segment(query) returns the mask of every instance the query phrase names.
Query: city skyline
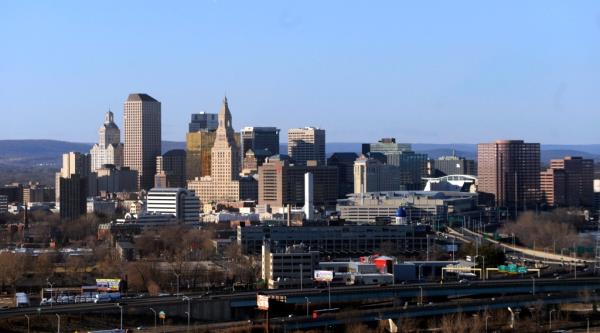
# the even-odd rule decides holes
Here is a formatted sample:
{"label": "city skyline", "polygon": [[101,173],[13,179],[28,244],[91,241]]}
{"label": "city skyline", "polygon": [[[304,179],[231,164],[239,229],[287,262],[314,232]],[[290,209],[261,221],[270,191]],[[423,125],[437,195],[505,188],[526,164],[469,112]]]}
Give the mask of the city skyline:
{"label": "city skyline", "polygon": [[[593,124],[600,120],[600,102],[596,96],[599,64],[600,3],[583,2],[577,7],[557,2],[537,2],[478,6],[468,2],[430,5],[385,3],[375,6],[328,3],[316,7],[309,4],[252,4],[214,1],[171,6],[154,3],[112,3],[94,4],[64,3],[41,5],[4,3],[0,5],[0,30],[9,52],[3,54],[0,64],[4,80],[0,80],[0,97],[4,102],[1,115],[25,114],[27,118],[4,117],[7,125],[1,139],[56,139],[79,142],[94,142],[96,125],[110,108],[120,120],[122,100],[131,92],[144,92],[163,102],[164,140],[184,141],[190,113],[218,111],[220,98],[227,94],[238,114],[234,129],[250,126],[275,126],[283,130],[313,125],[327,130],[328,142],[371,141],[380,137],[396,137],[399,142],[464,143],[488,142],[500,138],[522,138],[530,142],[584,144],[600,142],[600,135],[594,131]],[[80,126],[61,126],[60,119],[71,119]],[[80,16],[84,11],[94,11],[95,16]],[[468,130],[456,131],[457,123]],[[27,98],[34,90],[37,98]]]}

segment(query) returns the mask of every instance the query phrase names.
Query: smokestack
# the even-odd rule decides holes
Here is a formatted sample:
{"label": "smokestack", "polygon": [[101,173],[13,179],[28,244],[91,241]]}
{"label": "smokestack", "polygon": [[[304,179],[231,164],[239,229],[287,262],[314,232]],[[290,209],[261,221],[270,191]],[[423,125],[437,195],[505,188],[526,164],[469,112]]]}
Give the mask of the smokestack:
{"label": "smokestack", "polygon": [[313,192],[313,173],[307,172],[304,177],[305,187],[304,191],[305,193],[305,203],[303,208],[306,220],[314,220],[314,215]]}

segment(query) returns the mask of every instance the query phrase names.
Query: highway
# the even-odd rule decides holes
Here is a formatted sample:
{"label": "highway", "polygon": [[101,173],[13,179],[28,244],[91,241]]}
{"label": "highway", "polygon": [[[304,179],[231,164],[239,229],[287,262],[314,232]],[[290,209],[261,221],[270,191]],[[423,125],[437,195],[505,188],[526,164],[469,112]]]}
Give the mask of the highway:
{"label": "highway", "polygon": [[[503,243],[490,238],[489,236],[485,236],[481,234],[477,233],[466,228],[462,228],[464,231],[472,236],[489,242],[500,246],[508,250],[532,257],[541,259],[557,261],[558,262],[570,262],[585,263],[590,264],[596,262],[593,260],[587,260],[582,258],[578,258],[566,255],[550,253],[542,251],[534,250],[527,248],[519,246],[515,246]],[[448,227],[450,237],[465,237],[461,233]]]}
{"label": "highway", "polygon": [[[537,293],[562,293],[600,290],[600,278],[591,278],[567,279],[560,280],[552,279],[521,279],[474,281],[462,284],[455,282],[441,284],[437,283],[430,283],[384,286],[347,286],[331,288],[331,295],[332,303],[356,302],[363,300],[367,297],[373,301],[395,299],[407,300],[414,299],[423,295],[427,297],[448,297],[525,294],[535,291]],[[107,312],[117,312],[118,308],[116,303],[88,303],[64,304],[40,307],[36,306],[4,310],[0,311],[0,318],[10,318],[24,315]],[[328,299],[328,290],[317,288],[306,288],[302,290],[298,289],[280,290],[265,290],[260,292],[287,304],[305,304],[307,297],[314,306],[321,304],[326,304]],[[203,293],[186,294],[196,306],[209,306],[211,302],[217,300],[226,301],[231,308],[251,308],[256,307],[256,291],[207,295]],[[129,298],[117,302],[126,308],[146,308],[170,305],[183,304],[182,296],[165,296],[161,297]]]}

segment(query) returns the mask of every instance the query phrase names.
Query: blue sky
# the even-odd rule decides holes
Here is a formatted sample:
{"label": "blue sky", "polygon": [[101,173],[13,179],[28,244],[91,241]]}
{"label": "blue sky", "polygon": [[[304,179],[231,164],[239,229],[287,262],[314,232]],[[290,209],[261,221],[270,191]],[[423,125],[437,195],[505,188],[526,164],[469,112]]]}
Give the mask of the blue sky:
{"label": "blue sky", "polygon": [[287,128],[311,125],[326,128],[328,142],[372,141],[385,136],[393,136],[404,142],[451,143],[474,143],[502,138],[516,138],[545,143],[600,143],[600,1],[150,1],[35,1],[5,0],[0,3],[0,139],[49,138],[94,143],[105,111],[111,107],[121,127],[123,103],[129,92],[146,92],[163,102],[163,139],[184,141],[189,114],[200,111],[217,112],[224,93],[228,96],[235,126],[279,126],[284,134]]}

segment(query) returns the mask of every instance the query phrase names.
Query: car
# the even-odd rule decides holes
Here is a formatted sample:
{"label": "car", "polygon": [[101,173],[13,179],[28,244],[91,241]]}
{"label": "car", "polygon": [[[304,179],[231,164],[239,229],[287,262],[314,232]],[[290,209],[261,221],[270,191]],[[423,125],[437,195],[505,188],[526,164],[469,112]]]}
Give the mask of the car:
{"label": "car", "polygon": [[47,306],[52,304],[56,304],[56,302],[54,298],[47,298],[49,299],[43,298],[40,303],[40,306]]}
{"label": "car", "polygon": [[471,282],[467,279],[462,279],[458,281],[460,284],[468,284]]}

